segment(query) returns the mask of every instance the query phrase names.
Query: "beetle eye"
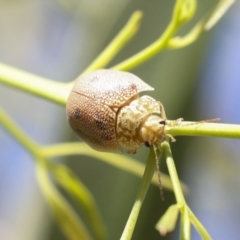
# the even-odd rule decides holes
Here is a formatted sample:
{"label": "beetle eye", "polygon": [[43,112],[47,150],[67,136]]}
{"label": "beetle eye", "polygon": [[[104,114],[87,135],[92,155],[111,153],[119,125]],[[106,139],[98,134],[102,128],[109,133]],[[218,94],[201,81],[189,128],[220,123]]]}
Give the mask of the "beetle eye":
{"label": "beetle eye", "polygon": [[147,140],[145,143],[146,148],[147,147],[150,147],[151,146]]}
{"label": "beetle eye", "polygon": [[160,122],[159,120],[159,124],[166,125],[166,121],[165,120],[161,120]]}

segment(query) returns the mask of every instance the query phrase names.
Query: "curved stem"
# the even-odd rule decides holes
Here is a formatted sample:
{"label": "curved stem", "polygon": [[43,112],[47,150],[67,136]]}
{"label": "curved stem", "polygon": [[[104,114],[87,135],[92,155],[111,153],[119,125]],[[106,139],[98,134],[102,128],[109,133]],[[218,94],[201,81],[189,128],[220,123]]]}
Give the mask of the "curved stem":
{"label": "curved stem", "polygon": [[92,238],[89,233],[87,229],[74,210],[71,206],[53,184],[49,178],[48,173],[48,168],[44,160],[38,159],[37,170],[37,174],[39,182],[41,189],[53,212],[57,221],[61,227],[61,229],[65,234],[69,240],[77,240],[82,239],[91,240]]}
{"label": "curved stem", "polygon": [[[127,156],[101,152],[94,151],[88,146],[84,143],[78,142],[73,142],[69,143],[64,143],[43,147],[42,148],[41,152],[45,157],[49,158],[56,157],[60,157],[72,155],[84,155],[92,157],[105,163],[113,166],[124,171],[126,171],[139,177],[142,177],[144,170],[144,164]],[[161,173],[162,184],[165,189],[172,190],[172,184],[170,179],[168,175]],[[152,179],[152,183],[159,186],[158,178],[156,172]],[[180,183],[184,193],[188,192],[187,186],[183,183]]]}
{"label": "curved stem", "polygon": [[175,5],[175,6],[172,18],[167,28],[160,38],[149,46],[133,56],[119,64],[116,65],[111,69],[122,70],[126,71],[134,68],[151,58],[155,55],[166,46],[169,40],[181,25],[182,24],[178,22],[178,19],[182,2],[181,0],[178,0]]}
{"label": "curved stem", "polygon": [[98,69],[105,67],[119,52],[134,36],[137,32],[139,28],[140,24],[140,21],[142,17],[142,13],[141,11],[137,11],[133,13],[131,17],[127,23],[124,27],[112,41],[103,51],[87,68],[83,73],[85,73]]}
{"label": "curved stem", "polygon": [[[0,107],[0,124],[31,154],[33,155],[33,160],[35,160],[38,168],[40,166],[44,167],[44,175],[47,175],[48,173],[52,173],[53,177],[76,201],[79,205],[83,206],[87,217],[96,235],[101,239],[107,239],[106,234],[105,228],[102,221],[96,204],[93,197],[86,187],[82,184],[80,180],[66,167],[62,165],[57,164],[48,160],[51,156],[46,155],[43,147],[42,147],[36,143],[13,122],[10,117],[7,116]],[[69,224],[68,220],[75,224],[79,224],[77,218],[73,215],[71,207],[65,201],[59,193],[54,190],[55,188],[51,182],[41,175],[40,182],[43,191],[48,199],[52,199],[51,204],[52,210],[56,210],[55,208],[69,219],[64,219],[64,224]],[[69,230],[74,232],[75,230],[74,226]],[[42,184],[41,180],[45,179],[45,183]],[[77,230],[77,234],[81,229]],[[87,238],[80,238],[83,239],[89,239]],[[72,238],[75,239],[80,239],[78,238]]]}
{"label": "curved stem", "polygon": [[91,193],[87,188],[75,174],[69,169],[65,166],[60,164],[56,164],[51,162],[51,165],[49,169],[49,164],[47,164],[47,170],[52,173],[54,180],[71,196],[78,206],[82,209],[85,214],[87,220],[88,220],[91,227],[96,236],[96,239],[103,240],[107,240],[108,238],[106,229],[94,198]]}
{"label": "curved stem", "polygon": [[8,132],[10,134],[29,152],[35,156],[39,155],[39,146],[30,138],[14,123],[10,117],[5,114],[3,110],[0,107],[0,125],[2,125]]}
{"label": "curved stem", "polygon": [[191,31],[186,35],[182,37],[175,37],[169,40],[168,45],[168,47],[173,49],[176,48],[181,48],[191,44],[193,42],[205,31],[207,31],[214,26],[235,1],[236,0],[227,0],[223,1],[220,1],[210,14],[209,14],[195,25]]}
{"label": "curved stem", "polygon": [[203,33],[205,21],[203,20],[202,20],[186,35],[182,37],[175,37],[171,38],[168,42],[167,47],[173,49],[186,47],[186,46],[191,44],[192,43]]}

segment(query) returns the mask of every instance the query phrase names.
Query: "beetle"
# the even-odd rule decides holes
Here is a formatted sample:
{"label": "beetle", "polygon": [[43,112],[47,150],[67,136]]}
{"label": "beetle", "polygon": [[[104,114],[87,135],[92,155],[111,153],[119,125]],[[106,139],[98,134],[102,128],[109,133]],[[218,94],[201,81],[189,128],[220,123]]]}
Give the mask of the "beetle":
{"label": "beetle", "polygon": [[136,153],[139,148],[144,144],[148,146],[154,145],[162,142],[166,136],[164,130],[166,123],[166,115],[162,103],[146,95],[140,97],[138,94],[144,91],[153,91],[154,89],[132,73],[115,70],[105,69],[100,69],[80,76],[76,81],[69,95],[66,108],[68,120],[72,128],[82,140],[83,140],[92,148],[99,151],[120,153],[124,150],[128,153]]}

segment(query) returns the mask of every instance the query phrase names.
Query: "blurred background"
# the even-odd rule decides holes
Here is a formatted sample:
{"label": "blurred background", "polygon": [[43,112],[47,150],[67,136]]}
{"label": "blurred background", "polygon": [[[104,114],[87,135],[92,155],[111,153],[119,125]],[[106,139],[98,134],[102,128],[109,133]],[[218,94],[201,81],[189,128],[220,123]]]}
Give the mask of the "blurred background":
{"label": "blurred background", "polygon": [[[144,16],[140,31],[132,42],[116,57],[111,65],[116,64],[147,46],[157,38],[169,23],[174,1],[158,0],[138,1],[82,0],[0,0],[0,61],[4,63],[44,77],[64,82],[75,79],[102,50],[126,23],[133,11],[142,9]],[[220,117],[222,122],[231,123],[240,123],[239,103],[240,99],[240,50],[239,46],[240,40],[240,5],[238,1],[217,25],[193,44],[185,48],[177,50],[166,50],[148,62],[132,71],[156,89],[150,95],[163,103],[169,120],[182,117],[186,120],[196,121]],[[185,137],[178,137],[177,142],[172,144],[172,150],[180,177],[188,186],[190,190],[187,199],[190,206],[214,239],[237,239],[240,234],[239,224],[240,220],[240,159],[239,154],[240,140]],[[49,209],[42,195],[36,180],[34,163],[31,157],[0,127],[0,240],[58,240],[65,239],[53,220]],[[140,183],[140,179],[89,157],[63,159],[67,165],[72,168],[91,191],[97,202],[109,232],[109,239],[119,239],[134,201]],[[42,144],[47,144],[72,140],[78,140],[68,125],[65,114],[65,109],[52,103],[0,85],[0,105],[33,139]],[[175,202],[172,192],[165,191],[165,202],[161,201],[158,188],[151,186],[142,209],[133,239],[162,239],[153,227],[169,205]],[[218,1],[200,0],[196,18],[182,30],[181,34],[186,33],[200,17],[209,11]],[[143,148],[133,157],[142,162],[146,162],[149,149]],[[163,239],[177,239],[180,232],[176,231]],[[162,171],[167,172],[165,162],[162,158],[161,167]],[[192,239],[200,239],[194,229]]]}

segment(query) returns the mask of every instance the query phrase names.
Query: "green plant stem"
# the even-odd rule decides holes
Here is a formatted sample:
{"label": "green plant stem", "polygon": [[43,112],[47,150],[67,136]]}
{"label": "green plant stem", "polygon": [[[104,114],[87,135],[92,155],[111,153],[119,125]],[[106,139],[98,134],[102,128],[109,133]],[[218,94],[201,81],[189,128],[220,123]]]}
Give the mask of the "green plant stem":
{"label": "green plant stem", "polygon": [[240,124],[226,124],[218,123],[198,122],[187,122],[183,121],[179,126],[167,127],[166,128],[166,134],[169,134],[173,136],[203,136],[212,137],[231,138],[235,138],[240,139]]}
{"label": "green plant stem", "polygon": [[220,2],[219,0],[216,6],[213,11],[212,11],[208,17],[208,20],[206,24],[205,25],[205,30],[210,30],[221,18],[232,5],[235,1],[236,0],[221,0]]}
{"label": "green plant stem", "polygon": [[0,63],[0,82],[8,86],[13,87],[37,96],[50,100],[61,105],[65,105],[68,96],[70,91],[69,85],[65,83],[61,83],[41,77],[9,66],[2,63]]}
{"label": "green plant stem", "polygon": [[185,205],[183,209],[183,214],[181,216],[181,231],[180,236],[182,236],[182,239],[185,240],[191,240],[191,225],[188,209]]}
{"label": "green plant stem", "polygon": [[[114,154],[94,151],[94,150],[84,143],[80,142],[72,142],[70,143],[65,143],[57,144],[50,146],[42,147],[41,153],[47,158],[60,157],[72,155],[84,155],[92,157],[97,159],[103,162],[111,165],[117,168],[131,173],[137,176],[142,177],[144,171],[145,165],[136,160],[133,159],[128,156],[124,155]],[[172,190],[172,184],[170,179],[168,175],[162,173],[161,176],[162,184],[165,189]],[[152,181],[155,185],[159,186],[158,178],[156,172],[153,177]],[[184,193],[188,192],[187,186],[183,183],[180,183]]]}
{"label": "green plant stem", "polygon": [[171,38],[168,42],[167,47],[173,49],[181,48],[185,47],[189,45],[198,39],[201,34],[203,33],[205,21],[204,20],[200,22],[188,33],[188,34],[182,37],[175,37]]}
{"label": "green plant stem", "polygon": [[121,240],[130,240],[132,236],[139,214],[141,207],[148,189],[155,170],[156,164],[155,153],[153,147],[151,147],[148,159],[144,173],[142,180],[141,185],[139,190],[134,204],[127,222],[121,237]]}
{"label": "green plant stem", "polygon": [[[29,93],[46,99],[52,101],[61,105],[66,105],[67,99],[74,82],[65,83],[61,83],[32,74],[4,64],[0,62],[0,82],[6,85]],[[84,72],[85,73],[98,69],[105,67],[117,54],[134,36],[139,28],[140,22],[142,15],[141,11],[136,11],[131,17],[126,25],[120,32],[106,48],[94,61]]]}
{"label": "green plant stem", "polygon": [[202,239],[206,240],[210,240],[212,239],[211,237],[204,227],[194,214],[188,207],[188,211],[190,219],[197,231],[201,234],[202,238]]}
{"label": "green plant stem", "polygon": [[179,239],[189,240],[190,238],[190,234],[189,217],[185,215],[189,213],[186,212],[186,205],[187,207],[183,193],[181,189],[180,183],[176,169],[172,156],[171,149],[169,143],[165,140],[161,145],[162,148],[165,156],[167,165],[171,180],[172,180],[173,188],[177,203],[179,207],[179,209],[181,213],[181,229],[180,234],[181,238]]}
{"label": "green plant stem", "polygon": [[195,227],[204,240],[211,240],[210,236],[206,230],[200,222],[191,211],[186,203],[183,193],[182,193],[180,184],[178,176],[174,162],[172,155],[170,146],[168,142],[164,141],[161,145],[162,148],[165,155],[169,173],[173,184],[173,187],[177,203],[179,207],[179,209],[182,215],[181,218],[181,239],[190,239],[190,232],[189,219],[193,223]]}
{"label": "green plant stem", "polygon": [[85,226],[68,203],[59,192],[49,179],[48,172],[48,167],[43,159],[38,159],[37,170],[38,180],[44,195],[49,203],[54,214],[60,225],[62,230],[65,234],[69,240],[90,240],[92,239],[87,230]]}
{"label": "green plant stem", "polygon": [[[196,0],[190,1],[177,0],[174,9],[171,21],[164,33],[160,38],[149,46],[133,56],[111,68],[126,71],[135,68],[155,55],[160,51],[167,47],[172,48],[179,48],[184,47],[195,41],[204,30],[209,30],[221,17],[234,2],[234,0],[230,0],[220,1],[216,8],[205,18],[198,23],[189,34],[184,37],[172,37],[183,23],[190,20],[194,15],[196,7]],[[49,100],[61,105],[66,105],[67,99],[74,82],[66,83],[61,83],[32,74],[26,72],[7,65],[0,62],[0,82],[6,85]],[[137,32],[142,15],[141,11],[136,11],[122,30],[98,57],[85,71],[86,72],[105,67]]]}
{"label": "green plant stem", "polygon": [[32,154],[32,155],[37,156],[39,155],[39,151],[38,149],[39,147],[37,143],[36,143],[23,132],[12,120],[0,107],[0,124],[5,128],[7,132],[15,138],[26,150]]}
{"label": "green plant stem", "polygon": [[235,1],[236,0],[225,0],[223,1],[219,1],[217,5],[211,13],[197,23],[193,29],[186,35],[182,37],[175,37],[169,40],[168,43],[168,47],[174,49],[178,48],[182,48],[194,42],[203,32],[207,31],[214,26],[223,15],[230,7]]}
{"label": "green plant stem", "polygon": [[102,220],[101,216],[94,198],[91,193],[87,188],[73,172],[65,166],[60,164],[55,164],[47,171],[51,171],[55,181],[66,190],[66,191],[84,212],[87,219],[94,233],[95,233],[96,239],[103,240],[108,240],[107,232]]}
{"label": "green plant stem", "polygon": [[185,202],[184,196],[182,192],[180,183],[176,169],[172,156],[171,149],[169,143],[166,141],[164,141],[161,145],[162,148],[165,156],[166,158],[167,165],[171,180],[172,180],[173,188],[175,195],[176,199],[181,211],[182,206],[186,203]]}
{"label": "green plant stem", "polygon": [[[42,179],[39,180],[44,179],[44,184],[40,181],[41,186],[46,186],[48,189],[41,189],[49,194],[46,195],[50,194],[51,189],[55,189],[46,178],[46,173],[42,173],[47,171],[52,173],[56,181],[65,188],[68,193],[74,198],[79,205],[83,206],[87,217],[90,223],[94,230],[95,234],[100,238],[97,239],[107,239],[106,234],[105,228],[103,224],[94,199],[91,194],[88,190],[72,172],[64,166],[55,163],[47,160],[52,156],[47,156],[44,151],[42,147],[36,143],[30,138],[13,122],[11,118],[6,115],[0,107],[0,123],[27,151],[34,156],[34,160],[37,162],[37,166],[40,165]],[[62,196],[55,192],[51,193],[55,200],[59,208],[61,208],[62,214],[71,215],[71,211],[70,206],[66,207],[65,206],[64,200],[58,199]],[[73,222],[75,217],[70,217]],[[66,212],[69,208],[69,213]]]}
{"label": "green plant stem", "polygon": [[140,21],[142,18],[142,13],[141,11],[137,11],[132,14],[132,15],[128,22],[124,27],[112,41],[103,51],[90,65],[83,73],[85,73],[98,69],[105,67],[120,51],[127,43],[128,42],[134,37],[138,30],[140,25]]}
{"label": "green plant stem", "polygon": [[112,69],[120,70],[125,71],[132,69],[138,66],[151,58],[164,48],[167,44],[169,40],[174,34],[181,25],[178,20],[180,10],[182,2],[181,0],[178,0],[175,5],[174,12],[171,20],[170,23],[165,31],[159,39],[138,53],[124,61],[112,67]]}

